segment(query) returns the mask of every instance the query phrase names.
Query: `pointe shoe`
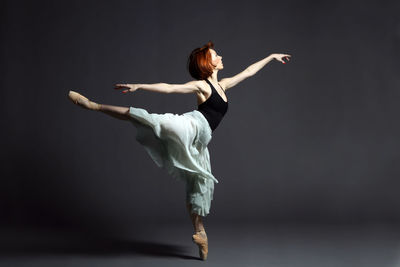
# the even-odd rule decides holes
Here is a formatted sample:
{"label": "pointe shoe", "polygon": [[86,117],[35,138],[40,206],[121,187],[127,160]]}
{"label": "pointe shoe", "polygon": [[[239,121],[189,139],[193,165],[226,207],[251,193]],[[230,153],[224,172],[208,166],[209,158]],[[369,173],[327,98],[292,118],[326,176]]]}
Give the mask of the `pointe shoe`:
{"label": "pointe shoe", "polygon": [[202,260],[206,260],[208,255],[208,239],[205,230],[201,230],[201,231],[196,232],[196,234],[192,235],[192,238],[193,242],[197,244],[199,248],[199,253],[200,257]]}
{"label": "pointe shoe", "polygon": [[98,110],[100,109],[100,105],[96,103],[89,100],[89,99],[74,91],[69,91],[68,97],[73,103],[78,105],[84,108],[91,110]]}

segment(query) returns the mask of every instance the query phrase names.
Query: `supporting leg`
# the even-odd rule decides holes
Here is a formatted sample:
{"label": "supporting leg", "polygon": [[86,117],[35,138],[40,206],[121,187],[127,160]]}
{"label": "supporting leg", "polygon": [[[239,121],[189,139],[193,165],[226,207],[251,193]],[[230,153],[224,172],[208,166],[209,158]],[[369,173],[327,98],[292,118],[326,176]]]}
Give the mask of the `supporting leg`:
{"label": "supporting leg", "polygon": [[206,260],[207,259],[208,251],[208,240],[203,223],[201,216],[195,213],[191,213],[191,204],[187,202],[187,208],[195,231],[195,233],[192,237],[193,242],[197,244],[199,248],[199,254],[202,260]]}
{"label": "supporting leg", "polygon": [[192,213],[191,209],[192,207],[193,206],[189,203],[186,204],[189,214],[189,215],[191,219],[195,232],[205,231],[204,225],[201,216],[195,213]]}

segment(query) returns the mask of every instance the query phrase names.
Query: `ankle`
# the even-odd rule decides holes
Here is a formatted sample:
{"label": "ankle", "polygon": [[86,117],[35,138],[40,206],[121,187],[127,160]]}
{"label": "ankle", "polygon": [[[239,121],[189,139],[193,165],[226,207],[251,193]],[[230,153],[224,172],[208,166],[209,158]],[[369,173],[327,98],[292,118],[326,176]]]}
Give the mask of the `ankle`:
{"label": "ankle", "polygon": [[90,101],[90,102],[92,109],[93,110],[100,111],[101,109],[101,104],[96,103],[92,101]]}
{"label": "ankle", "polygon": [[199,228],[195,229],[195,231],[196,233],[201,232],[205,232],[205,228]]}
{"label": "ankle", "polygon": [[206,234],[205,230],[199,230],[201,231],[196,231],[194,235],[198,237],[203,239],[207,238],[207,232]]}

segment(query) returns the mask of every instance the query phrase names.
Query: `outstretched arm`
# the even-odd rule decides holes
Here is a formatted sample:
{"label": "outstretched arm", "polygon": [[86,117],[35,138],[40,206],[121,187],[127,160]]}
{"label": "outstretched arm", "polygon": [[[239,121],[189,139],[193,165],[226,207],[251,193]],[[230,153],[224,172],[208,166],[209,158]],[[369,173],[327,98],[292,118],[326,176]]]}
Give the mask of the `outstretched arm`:
{"label": "outstretched arm", "polygon": [[251,65],[245,69],[245,70],[234,76],[229,78],[225,78],[220,81],[221,86],[225,89],[225,91],[232,87],[236,85],[245,79],[250,77],[254,75],[255,74],[267,64],[274,59],[278,60],[284,64],[287,63],[282,59],[285,58],[287,62],[291,56],[287,54],[272,54],[267,57]]}
{"label": "outstretched arm", "polygon": [[193,81],[183,84],[169,84],[165,83],[143,84],[117,84],[115,85],[115,89],[122,89],[127,88],[121,92],[124,92],[122,93],[133,92],[140,89],[143,90],[151,91],[161,93],[195,93],[199,91],[200,87],[198,86],[199,82],[197,81]]}

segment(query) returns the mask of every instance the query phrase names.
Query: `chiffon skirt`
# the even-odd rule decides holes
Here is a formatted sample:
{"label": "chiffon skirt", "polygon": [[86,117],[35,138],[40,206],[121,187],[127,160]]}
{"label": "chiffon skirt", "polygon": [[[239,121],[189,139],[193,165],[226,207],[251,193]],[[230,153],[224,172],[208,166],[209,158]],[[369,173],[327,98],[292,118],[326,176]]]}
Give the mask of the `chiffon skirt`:
{"label": "chiffon skirt", "polygon": [[214,183],[218,183],[218,181],[211,172],[211,168],[209,152],[207,146],[211,140],[212,132],[207,120],[199,111],[195,110],[181,114],[164,113],[166,114],[148,113],[145,109],[130,107],[129,113],[132,122],[137,129],[136,139],[144,148],[158,167],[163,168],[173,177],[186,183],[186,202],[192,203],[192,212],[205,217],[209,212],[214,190]]}

